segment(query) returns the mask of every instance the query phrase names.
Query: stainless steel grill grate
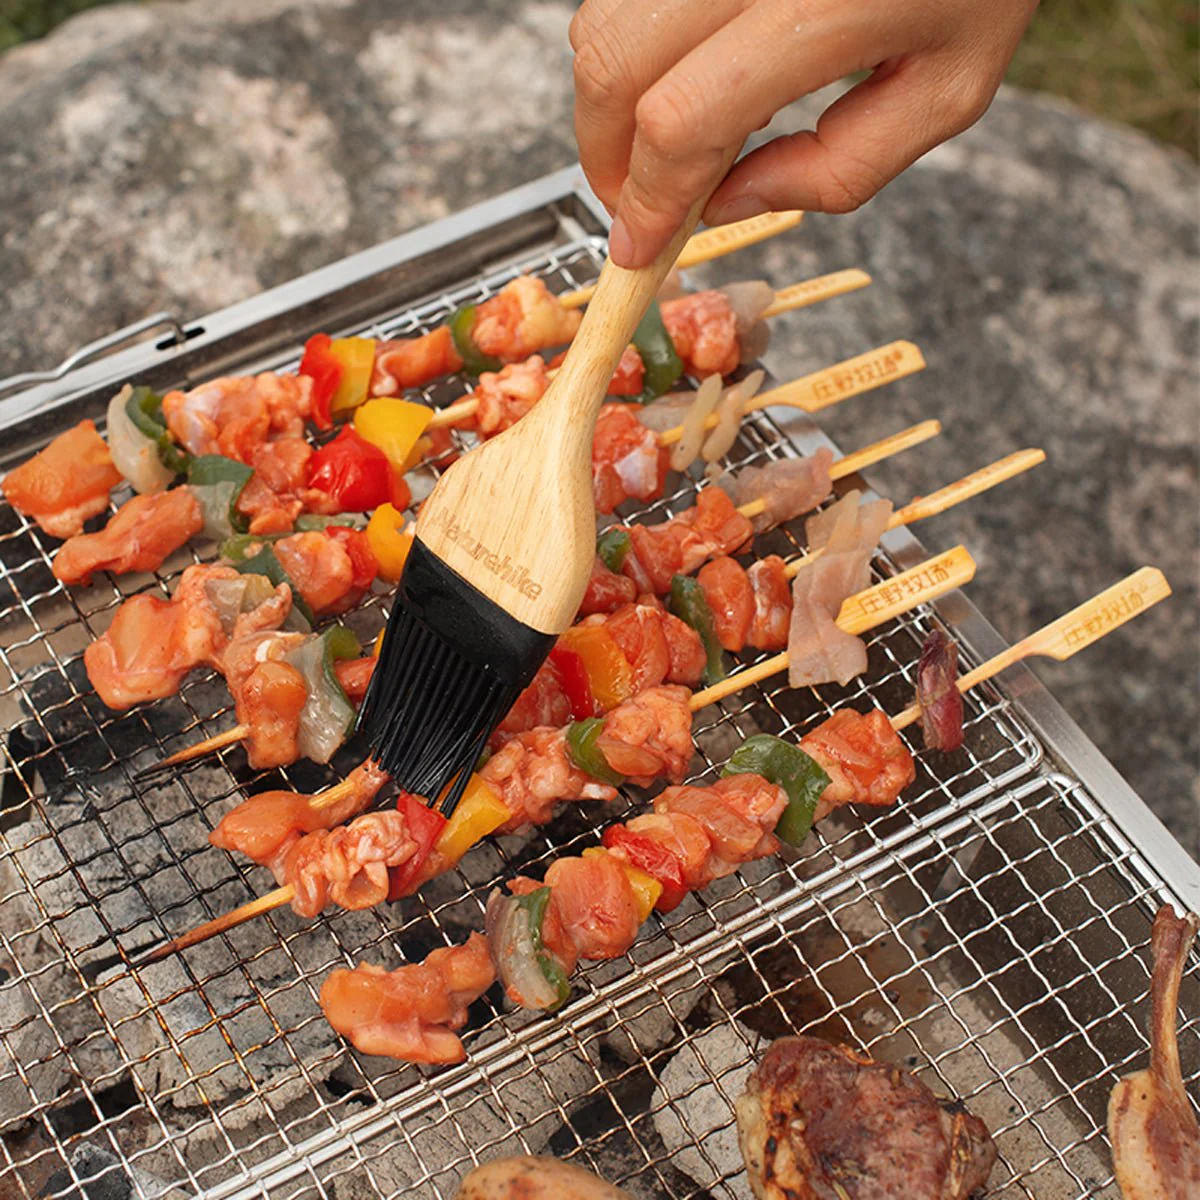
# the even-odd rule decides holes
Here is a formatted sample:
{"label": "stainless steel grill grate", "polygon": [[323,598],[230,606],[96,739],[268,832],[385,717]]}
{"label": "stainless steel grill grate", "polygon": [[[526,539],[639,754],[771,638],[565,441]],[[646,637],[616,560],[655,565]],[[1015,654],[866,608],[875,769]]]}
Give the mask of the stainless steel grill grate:
{"label": "stainless steel grill grate", "polygon": [[[745,1196],[731,1105],[761,1044],[785,1032],[816,1031],[921,1071],[936,1090],[961,1095],[995,1132],[1001,1155],[991,1194],[1040,1197],[1116,1195],[1102,1122],[1114,1077],[1144,1062],[1149,922],[1156,905],[1177,895],[1093,794],[1057,761],[1021,709],[990,686],[969,696],[967,746],[951,757],[919,758],[918,779],[895,811],[826,821],[802,856],[752,865],[654,924],[627,961],[589,967],[569,1008],[555,1021],[502,1013],[486,997],[473,1011],[470,1062],[435,1075],[349,1054],[320,1017],[315,992],[330,968],[366,957],[392,965],[477,929],[491,881],[588,842],[622,810],[568,812],[530,837],[499,839],[402,906],[303,923],[284,910],[164,964],[133,973],[113,957],[262,893],[268,877],[207,846],[207,833],[248,787],[318,788],[330,774],[308,763],[256,778],[236,748],[164,782],[134,785],[133,771],[233,721],[222,683],[196,675],[174,699],[123,715],[107,712],[88,688],[80,656],[128,593],[168,587],[191,558],[182,553],[154,577],[129,577],[66,593],[50,575],[51,542],[5,506],[0,510],[0,728],[6,728],[0,813],[0,1193],[78,1197],[93,1180],[110,1196],[449,1197],[470,1165],[503,1153],[548,1151],[582,1162],[645,1197]],[[844,702],[899,710],[911,696],[914,653],[936,616],[924,611],[870,636],[870,675],[849,688],[789,693],[779,681],[740,695],[698,717],[701,774],[712,771],[744,735],[807,728]],[[377,337],[425,328],[529,266],[564,290],[596,276],[601,243],[561,218],[552,245],[367,327]],[[807,421],[749,420],[731,460],[738,465],[813,448],[821,438]],[[1200,998],[1194,978],[1185,985],[1181,1042],[1190,1081],[1200,1078]],[[900,532],[876,562],[881,575],[914,561],[917,544]],[[381,627],[385,610],[377,596],[350,620],[365,638]],[[221,370],[281,365],[287,357],[257,348]],[[778,530],[755,551],[796,552],[796,531]],[[695,492],[688,484],[650,511],[684,507]],[[953,625],[971,625],[959,600],[941,610]],[[442,384],[426,393],[434,403],[455,398],[457,388]],[[333,764],[338,775],[355,762],[345,750]]]}

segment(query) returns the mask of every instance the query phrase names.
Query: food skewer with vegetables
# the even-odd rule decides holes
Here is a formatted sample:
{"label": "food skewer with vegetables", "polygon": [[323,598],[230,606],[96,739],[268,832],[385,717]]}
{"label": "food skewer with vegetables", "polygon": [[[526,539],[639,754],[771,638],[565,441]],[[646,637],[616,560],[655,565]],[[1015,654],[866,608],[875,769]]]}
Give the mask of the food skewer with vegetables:
{"label": "food skewer with vegetables", "polygon": [[[913,707],[891,721],[878,709],[866,715],[845,708],[793,744],[765,735],[754,736],[735,752],[714,786],[671,786],[654,800],[654,811],[608,827],[599,847],[553,862],[541,882],[521,877],[492,892],[487,905],[487,937],[474,932],[464,944],[436,950],[424,961],[389,971],[367,963],[333,972],[321,987],[320,1004],[332,1026],[362,1052],[416,1062],[453,1063],[466,1057],[458,1033],[466,1023],[468,1006],[499,978],[513,1004],[553,1011],[569,997],[569,976],[579,959],[609,959],[627,953],[652,908],[669,911],[691,892],[753,860],[775,854],[782,839],[799,846],[815,822],[845,803],[891,805],[915,775],[912,757],[896,732],[920,717]],[[957,681],[961,691],[1034,654],[1068,658],[1171,593],[1162,573],[1146,566]]]}
{"label": "food skewer with vegetables", "polygon": [[[701,506],[679,516],[659,526],[641,527],[653,552],[651,575],[633,554],[629,531],[617,528],[601,535],[596,569],[581,613],[610,614],[616,622],[607,632],[598,627],[604,621],[583,621],[578,630],[565,636],[500,727],[499,736],[566,719],[569,714],[593,715],[593,691],[624,697],[636,683],[696,682],[712,646],[702,649],[689,629],[647,601],[646,592],[686,591],[687,584],[673,585],[673,575],[694,571],[704,559],[740,549],[755,532],[744,513],[754,511],[747,505],[738,513],[719,489],[705,489],[700,497],[718,513],[701,523]],[[723,649],[736,650],[749,643],[763,649],[778,649],[786,642],[791,604],[784,561],[773,557],[747,571],[737,563],[704,577],[704,597],[712,609]],[[1025,451],[1011,456],[895,513],[889,529],[942,511],[1044,460],[1042,451]],[[279,727],[286,743],[265,737],[249,717],[225,731],[179,751],[141,772],[143,777],[247,739],[251,766],[282,765],[295,742],[285,724]],[[751,589],[758,640],[749,626],[737,646],[728,642],[730,604],[718,595],[738,573]],[[913,444],[916,432],[906,431],[844,458],[824,469],[827,480],[850,474],[892,450]],[[580,650],[594,660],[610,663],[611,686],[589,689],[584,681]],[[773,525],[804,510],[786,498],[764,505]],[[681,526],[688,539],[687,554],[666,552],[662,544]],[[369,679],[372,660],[356,660],[356,683]],[[385,553],[373,539],[372,547],[382,560]],[[676,604],[696,606],[681,595]],[[241,715],[240,695],[231,685]],[[932,422],[915,430],[925,435]],[[580,713],[585,693],[588,712]],[[794,467],[804,460],[783,460]],[[707,528],[709,541],[697,535]],[[627,573],[618,576],[609,565]]]}
{"label": "food skewer with vegetables", "polygon": [[[127,389],[115,418],[110,404],[110,439],[115,428],[119,445],[110,451],[91,421],[83,421],[51,442],[46,449],[7,475],[0,488],[14,508],[37,521],[46,532],[63,539],[81,533],[84,521],[106,510],[109,492],[126,477],[139,493],[157,493],[185,469],[190,442],[192,454],[216,453],[256,467],[273,482],[287,509],[297,508],[292,492],[308,482],[298,468],[305,421],[313,415],[312,378],[268,372],[254,377],[217,379],[188,393],[170,393],[170,404],[145,389]],[[686,244],[678,262],[684,267],[710,260],[783,232],[799,223],[801,213],[777,213],[698,234]],[[283,463],[254,463],[256,452],[281,440],[288,446]],[[280,517],[262,487],[253,489],[247,503],[252,503],[255,491],[274,523],[273,531],[261,526],[254,532],[280,531]],[[558,301],[565,310],[587,302],[592,289],[582,289]],[[362,400],[369,388],[375,358],[373,349],[362,385]],[[346,345],[349,363],[357,346]],[[512,308],[507,301],[496,308]]]}
{"label": "food skewer with vegetables", "polygon": [[[410,893],[424,881],[453,867],[473,842],[498,829],[508,833],[550,820],[558,802],[615,800],[617,786],[627,781],[646,786],[659,777],[679,783],[693,755],[691,714],[743,687],[737,674],[719,685],[692,694],[683,686],[654,686],[624,701],[606,716],[575,721],[565,728],[538,728],[517,735],[473,775],[463,799],[449,819],[429,810],[422,800],[402,794],[396,812],[367,813],[339,831],[330,827],[349,816],[348,806],[360,801],[364,809],[376,793],[362,789],[360,774],[312,798],[269,792],[245,801],[224,818],[210,840],[228,850],[239,850],[273,870],[284,885],[265,897],[204,925],[152,952],[155,960],[224,931],[271,908],[290,903],[303,915],[315,915],[331,901],[346,907],[365,907]],[[847,599],[838,625],[849,635],[860,634],[966,584],[974,575],[974,563],[964,548],[959,547]]]}

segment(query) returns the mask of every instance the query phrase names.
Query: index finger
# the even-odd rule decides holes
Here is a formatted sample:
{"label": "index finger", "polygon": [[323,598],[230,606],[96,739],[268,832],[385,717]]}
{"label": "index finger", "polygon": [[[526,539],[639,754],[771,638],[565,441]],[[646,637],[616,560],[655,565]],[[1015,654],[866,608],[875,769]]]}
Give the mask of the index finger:
{"label": "index finger", "polygon": [[581,164],[597,196],[613,209],[628,170],[635,129],[635,113],[639,98],[666,72],[744,7],[746,0],[720,0],[699,6],[690,0],[595,0],[581,9],[572,26],[572,39],[577,51],[574,66],[576,90],[575,125]]}

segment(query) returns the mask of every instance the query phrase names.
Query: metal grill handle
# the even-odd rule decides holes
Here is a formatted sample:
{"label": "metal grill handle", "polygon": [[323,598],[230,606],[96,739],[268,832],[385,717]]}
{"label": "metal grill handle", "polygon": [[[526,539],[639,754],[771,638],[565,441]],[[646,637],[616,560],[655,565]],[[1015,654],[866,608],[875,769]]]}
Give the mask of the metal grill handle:
{"label": "metal grill handle", "polygon": [[15,374],[0,381],[0,400],[29,386],[52,382],[63,377],[72,370],[98,359],[149,333],[165,328],[172,330],[175,345],[185,341],[187,336],[180,321],[171,313],[159,311],[83,346],[61,361],[58,366],[50,370]]}

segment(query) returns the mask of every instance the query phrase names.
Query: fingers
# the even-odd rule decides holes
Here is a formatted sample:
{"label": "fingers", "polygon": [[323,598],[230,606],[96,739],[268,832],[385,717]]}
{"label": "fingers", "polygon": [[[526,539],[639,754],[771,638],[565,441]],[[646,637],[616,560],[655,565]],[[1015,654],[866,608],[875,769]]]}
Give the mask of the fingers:
{"label": "fingers", "polygon": [[635,111],[640,96],[674,65],[719,28],[750,0],[713,0],[699,5],[690,0],[588,0],[572,21],[571,38],[576,54],[574,69],[576,88],[575,123],[581,164],[597,196],[612,210],[616,205],[621,185],[627,173],[635,131]]}
{"label": "fingers", "polygon": [[722,224],[770,210],[795,208],[843,214],[857,209],[897,175],[932,148],[970,126],[985,112],[1000,81],[993,73],[968,71],[939,59],[912,59],[892,61],[834,103],[822,116],[815,130],[777,139],[751,153],[736,165],[706,206],[705,219],[708,224]]}
{"label": "fingers", "polygon": [[627,267],[645,266],[668,243],[694,202],[715,189],[732,154],[749,133],[769,121],[777,110],[798,97],[887,56],[884,47],[918,35],[911,23],[903,30],[885,20],[869,22],[855,5],[824,6],[819,20],[796,23],[796,5],[757,4],[735,17],[672,67],[638,101],[633,139],[609,244],[614,262]]}

